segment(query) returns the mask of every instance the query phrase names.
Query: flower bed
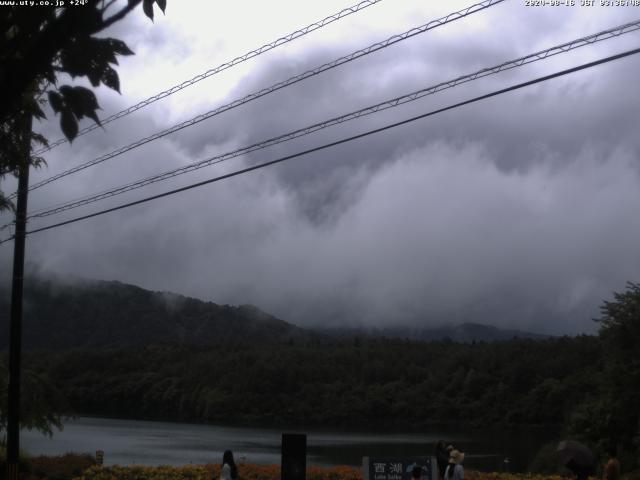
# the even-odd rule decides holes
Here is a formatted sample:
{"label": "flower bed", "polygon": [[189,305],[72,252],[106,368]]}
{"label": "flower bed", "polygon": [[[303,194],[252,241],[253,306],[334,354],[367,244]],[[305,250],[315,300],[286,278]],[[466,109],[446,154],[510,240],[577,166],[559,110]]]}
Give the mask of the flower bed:
{"label": "flower bed", "polygon": [[[74,480],[214,480],[219,478],[220,465],[189,465],[180,467],[168,466],[153,467],[149,466],[132,466],[128,467],[116,466],[105,467],[95,466],[90,468]],[[309,466],[307,470],[307,480],[362,480],[362,471],[360,467],[345,466],[327,467]],[[280,467],[276,465],[260,465],[247,464],[238,466],[239,474],[239,480],[280,480]],[[560,476],[523,474],[490,473],[465,471],[465,480],[568,480]]]}
{"label": "flower bed", "polygon": [[[210,480],[219,478],[220,465],[189,465],[180,467],[170,466],[131,466],[127,467],[119,466],[111,466],[107,467],[95,466],[88,469],[74,480]],[[361,468],[356,467],[343,466],[329,467],[320,467],[312,466],[307,469],[307,480],[362,480]],[[280,467],[276,465],[259,465],[248,464],[239,466],[239,474],[240,480],[280,480]]]}

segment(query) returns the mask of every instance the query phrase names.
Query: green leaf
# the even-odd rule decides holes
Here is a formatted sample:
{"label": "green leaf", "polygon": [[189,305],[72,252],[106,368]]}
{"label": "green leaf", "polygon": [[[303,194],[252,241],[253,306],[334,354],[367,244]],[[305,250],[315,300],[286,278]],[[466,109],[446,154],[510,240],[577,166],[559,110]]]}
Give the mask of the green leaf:
{"label": "green leaf", "polygon": [[102,74],[101,81],[108,87],[120,93],[120,89],[119,78],[117,73],[112,67],[107,67]]}
{"label": "green leaf", "polygon": [[65,99],[65,101],[68,97],[73,95],[73,87],[72,87],[68,85],[64,85],[59,88],[59,91]]}
{"label": "green leaf", "polygon": [[70,87],[65,85],[60,89],[64,96],[65,104],[70,107],[77,119],[81,119],[86,116],[92,119],[100,125],[100,122],[95,111],[95,110],[100,108],[95,95],[93,91],[84,87]]}
{"label": "green leaf", "polygon": [[100,39],[97,47],[98,51],[96,57],[96,61],[100,61],[109,63],[113,63],[117,64],[116,54],[109,42],[104,39]]}
{"label": "green leaf", "polygon": [[58,93],[54,91],[50,91],[46,92],[48,93],[49,102],[51,106],[55,113],[58,113],[64,108],[62,96]]}
{"label": "green leaf", "polygon": [[59,90],[64,100],[65,109],[72,111],[75,116],[79,119],[83,118],[83,111],[77,99],[74,87],[68,85],[64,85],[59,88]]}
{"label": "green leaf", "polygon": [[90,112],[86,113],[86,116],[90,118],[97,124],[101,126],[102,126],[98,116],[97,115],[95,111]]}
{"label": "green leaf", "polygon": [[84,97],[85,109],[93,109],[91,110],[101,109],[97,101],[97,97],[93,91],[83,87],[77,87],[77,89],[82,96]]}
{"label": "green leaf", "polygon": [[35,168],[40,168],[48,165],[46,161],[43,157],[39,156],[32,156],[31,159],[31,166]]}
{"label": "green leaf", "polygon": [[117,39],[109,38],[105,40],[107,40],[110,46],[115,53],[121,55],[134,55],[134,52],[129,48],[125,42]]}
{"label": "green leaf", "polygon": [[95,69],[88,71],[86,75],[89,79],[92,85],[95,87],[99,86],[101,78],[101,73],[98,69]]}
{"label": "green leaf", "polygon": [[72,39],[68,45],[60,52],[60,65],[63,70],[73,77],[80,76],[85,76],[92,67],[92,61],[97,55],[95,42],[91,39],[81,42],[76,39]]}
{"label": "green leaf", "polygon": [[55,85],[56,83],[56,77],[54,72],[53,69],[49,68],[43,73],[44,78],[50,83]]}
{"label": "green leaf", "polygon": [[61,112],[61,118],[60,123],[63,133],[70,143],[77,136],[78,130],[78,124],[76,119],[70,109],[66,109]]}
{"label": "green leaf", "polygon": [[31,134],[31,140],[35,142],[40,144],[45,147],[49,147],[49,143],[46,137],[45,137],[41,134],[33,132]]}
{"label": "green leaf", "polygon": [[119,55],[135,55],[133,51],[123,41],[116,38],[108,38],[104,40],[106,40],[113,51]]}
{"label": "green leaf", "polygon": [[0,212],[4,211],[15,212],[15,206],[12,201],[6,198],[2,192],[0,192]]}
{"label": "green leaf", "polygon": [[76,100],[81,107],[81,109],[86,115],[88,111],[99,109],[99,107],[95,93],[91,90],[83,87],[74,87],[73,94]]}
{"label": "green leaf", "polygon": [[143,10],[146,16],[150,18],[153,22],[154,15],[153,10],[153,6],[154,0],[143,0]]}
{"label": "green leaf", "polygon": [[47,117],[46,116],[40,107],[36,102],[32,106],[32,114],[35,118],[40,119],[44,119]]}

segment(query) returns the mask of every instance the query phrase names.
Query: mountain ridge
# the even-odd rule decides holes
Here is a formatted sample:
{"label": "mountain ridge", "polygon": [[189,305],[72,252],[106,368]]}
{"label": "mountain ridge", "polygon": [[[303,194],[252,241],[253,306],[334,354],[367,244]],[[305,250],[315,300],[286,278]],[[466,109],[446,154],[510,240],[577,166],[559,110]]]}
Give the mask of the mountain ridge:
{"label": "mountain ridge", "polygon": [[339,327],[315,328],[318,332],[331,337],[363,337],[367,338],[376,337],[399,338],[422,341],[435,341],[448,340],[460,343],[467,343],[475,341],[495,341],[510,340],[514,338],[527,339],[541,339],[553,337],[548,335],[513,329],[504,329],[489,325],[472,322],[466,322],[456,325],[445,325],[430,327],[405,326],[387,327]]}
{"label": "mountain ridge", "polygon": [[[171,292],[158,292],[117,281],[95,280],[78,280],[66,281],[55,278],[32,278],[26,286],[24,297],[23,343],[26,349],[58,349],[161,344],[210,345],[224,343],[241,344],[302,341],[333,341],[346,339],[383,337],[427,341],[447,340],[462,343],[507,340],[514,338],[544,339],[549,336],[515,330],[508,330],[476,323],[434,327],[402,326],[378,328],[364,327],[340,327],[336,328],[300,327],[280,319],[252,305],[222,305]],[[0,350],[8,347],[9,292],[0,285],[0,309],[6,312],[0,334]]]}
{"label": "mountain ridge", "polygon": [[[258,340],[265,342],[282,342],[299,339],[307,339],[311,334],[303,329],[275,317],[252,305],[221,305],[169,292],[155,292],[117,281],[89,280],[61,284],[49,279],[39,279],[28,282],[24,294],[23,343],[26,349],[58,349],[92,347],[125,346],[165,343],[203,345],[229,342],[234,343],[248,343]],[[8,327],[9,296],[6,290],[0,299],[0,308],[7,313],[4,327]],[[1,328],[0,333],[0,349],[8,346],[8,328]]]}

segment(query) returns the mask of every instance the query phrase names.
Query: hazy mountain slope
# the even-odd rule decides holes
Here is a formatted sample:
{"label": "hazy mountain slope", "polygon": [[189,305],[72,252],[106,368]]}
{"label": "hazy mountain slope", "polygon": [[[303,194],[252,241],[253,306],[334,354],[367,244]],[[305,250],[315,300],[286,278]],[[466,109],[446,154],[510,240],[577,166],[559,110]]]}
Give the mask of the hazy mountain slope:
{"label": "hazy mountain slope", "polygon": [[539,339],[548,338],[548,336],[536,333],[507,329],[501,329],[493,326],[474,323],[464,323],[459,325],[432,327],[417,327],[413,326],[377,328],[336,328],[318,329],[317,331],[326,335],[334,337],[374,337],[403,338],[426,341],[437,341],[445,339],[449,339],[455,342],[465,343],[475,341],[494,341],[509,340],[514,338],[529,339]]}
{"label": "hazy mountain slope", "polygon": [[[429,327],[414,327],[303,329],[274,317],[250,305],[236,306],[220,305],[172,293],[151,291],[135,286],[114,281],[96,281],[82,280],[66,281],[59,279],[30,279],[25,289],[24,309],[23,344],[26,349],[43,348],[58,349],[92,347],[142,345],[162,343],[197,345],[226,343],[263,343],[324,338],[380,337],[413,339],[426,341],[448,339],[459,342],[507,340],[513,338],[545,338],[533,333],[500,329],[492,326],[470,323],[455,326]],[[0,287],[0,348],[5,349],[8,343],[9,293],[6,287]]]}
{"label": "hazy mountain slope", "polygon": [[[225,342],[241,343],[258,341],[265,342],[278,342],[307,337],[312,334],[276,318],[250,305],[238,306],[220,305],[174,294],[149,291],[135,286],[112,281],[79,281],[71,283],[60,283],[54,280],[38,280],[29,282],[25,289],[23,335],[25,348],[52,348],[91,347],[115,345],[124,346],[158,343],[210,344]],[[6,348],[8,341],[9,294],[5,288],[0,297],[1,326],[0,331],[0,348]]]}

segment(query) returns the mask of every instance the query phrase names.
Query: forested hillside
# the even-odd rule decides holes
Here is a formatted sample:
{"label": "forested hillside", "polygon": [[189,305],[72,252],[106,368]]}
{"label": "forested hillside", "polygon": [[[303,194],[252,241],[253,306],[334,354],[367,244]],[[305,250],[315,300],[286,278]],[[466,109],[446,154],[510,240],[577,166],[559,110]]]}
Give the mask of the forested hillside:
{"label": "forested hillside", "polygon": [[499,327],[469,322],[456,325],[424,326],[413,326],[409,325],[388,327],[340,327],[316,328],[315,331],[334,338],[372,338],[376,337],[397,338],[427,341],[449,339],[456,342],[495,341],[509,340],[516,338],[544,339],[550,336],[518,330],[497,328]]}
{"label": "forested hillside", "polygon": [[566,429],[567,434],[603,449],[612,444],[620,446],[633,464],[640,434],[640,371],[636,349],[640,341],[640,285],[630,283],[628,290],[603,303],[600,335],[594,336],[528,339],[461,343],[446,339],[435,341],[365,337],[337,338],[300,329],[251,307],[221,306],[179,296],[156,293],[113,282],[98,282],[58,290],[52,285],[31,291],[27,297],[25,329],[27,347],[23,364],[26,380],[24,392],[26,419],[57,425],[59,413],[106,415],[127,418],[263,424],[342,426],[372,425],[417,428],[437,423],[455,423],[470,426],[552,424]]}
{"label": "forested hillside", "polygon": [[239,348],[226,346],[196,347],[151,346],[143,348],[110,350],[77,350],[69,352],[44,352],[28,355],[26,363],[33,369],[47,376],[59,386],[77,413],[127,417],[221,422],[228,421],[299,424],[323,424],[346,425],[377,423],[417,425],[455,421],[478,425],[501,423],[532,424],[562,424],[576,405],[586,396],[597,393],[602,356],[598,338],[586,336],[538,341],[518,340],[496,343],[457,344],[450,342],[416,342],[384,339],[328,343],[300,342]]}

